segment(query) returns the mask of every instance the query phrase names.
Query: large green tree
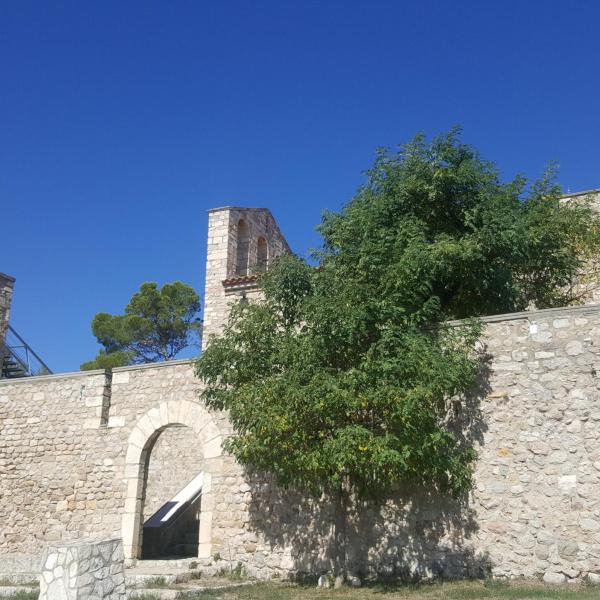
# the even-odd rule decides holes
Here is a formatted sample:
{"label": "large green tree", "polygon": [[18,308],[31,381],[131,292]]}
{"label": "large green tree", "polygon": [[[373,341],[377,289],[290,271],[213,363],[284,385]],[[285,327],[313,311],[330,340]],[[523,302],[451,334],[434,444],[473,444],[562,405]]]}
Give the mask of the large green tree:
{"label": "large green tree", "polygon": [[[206,385],[202,396],[209,407],[228,410],[236,434],[227,441],[227,448],[242,465],[274,474],[281,485],[330,496],[338,501],[335,570],[344,573],[346,515],[355,498],[384,499],[403,483],[422,485],[444,494],[459,495],[470,488],[475,451],[461,443],[448,425],[449,399],[462,397],[475,384],[479,370],[475,344],[482,330],[479,321],[465,318],[524,309],[529,306],[547,307],[568,303],[570,286],[588,255],[597,253],[600,243],[598,218],[587,205],[560,202],[560,191],[549,176],[529,186],[523,177],[504,183],[494,165],[481,159],[473,148],[460,142],[457,130],[429,141],[421,135],[395,153],[381,151],[368,175],[368,181],[340,213],[326,213],[319,228],[324,242],[317,254],[318,269],[293,255],[281,257],[260,280],[265,302],[234,305],[222,336],[211,340],[196,369]],[[457,317],[461,323],[446,324]]]}
{"label": "large green tree", "polygon": [[134,294],[125,308],[123,315],[114,315],[107,313],[97,313],[92,322],[92,332],[103,347],[95,359],[81,364],[81,370],[88,370],[128,365],[171,360],[183,349],[197,342],[200,331],[200,321],[198,317],[200,303],[198,295],[193,288],[180,281],[164,284],[160,290],[155,282],[147,282],[142,284],[139,291]]}

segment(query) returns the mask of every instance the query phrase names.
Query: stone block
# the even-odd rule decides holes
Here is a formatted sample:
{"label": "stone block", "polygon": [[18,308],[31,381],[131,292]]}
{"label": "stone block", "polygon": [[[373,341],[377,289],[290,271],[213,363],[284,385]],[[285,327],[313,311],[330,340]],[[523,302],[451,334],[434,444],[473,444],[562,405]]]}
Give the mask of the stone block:
{"label": "stone block", "polygon": [[113,370],[112,380],[112,384],[124,384],[129,383],[130,378],[130,374],[129,371],[119,372],[114,372]]}
{"label": "stone block", "polygon": [[110,428],[124,427],[125,425],[125,417],[119,416],[110,416],[108,420],[107,427]]}
{"label": "stone block", "polygon": [[[48,546],[42,564],[42,573],[39,600],[87,600],[92,597],[100,599],[126,600],[125,587],[121,585],[124,577],[124,569],[122,543],[120,539],[110,539],[108,540],[80,540],[59,545]],[[93,589],[93,596],[89,594]]]}
{"label": "stone block", "polygon": [[544,574],[543,579],[544,582],[553,585],[560,585],[566,582],[566,576],[562,573],[548,571]]}

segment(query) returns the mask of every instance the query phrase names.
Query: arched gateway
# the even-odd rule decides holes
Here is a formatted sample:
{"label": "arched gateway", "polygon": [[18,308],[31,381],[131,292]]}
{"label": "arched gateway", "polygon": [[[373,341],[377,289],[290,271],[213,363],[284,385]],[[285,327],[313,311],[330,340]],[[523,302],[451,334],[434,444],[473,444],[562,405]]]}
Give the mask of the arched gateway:
{"label": "arched gateway", "polygon": [[188,401],[166,401],[151,409],[138,420],[128,439],[125,467],[126,498],[122,520],[122,534],[125,558],[139,558],[141,550],[142,522],[142,507],[144,495],[145,473],[148,455],[155,441],[162,431],[172,425],[182,425],[190,427],[196,434],[207,466],[203,479],[198,552],[198,557],[211,557],[211,540],[214,499],[211,489],[212,485],[212,474],[210,470],[211,460],[222,455],[222,436],[209,412],[202,405]]}

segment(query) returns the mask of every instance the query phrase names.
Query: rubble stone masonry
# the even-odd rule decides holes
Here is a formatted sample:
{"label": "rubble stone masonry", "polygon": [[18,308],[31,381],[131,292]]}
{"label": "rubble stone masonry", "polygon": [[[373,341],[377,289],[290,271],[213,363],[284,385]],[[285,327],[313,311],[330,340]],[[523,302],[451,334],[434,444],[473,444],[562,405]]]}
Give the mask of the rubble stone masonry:
{"label": "rubble stone masonry", "polygon": [[[478,574],[489,568],[499,575],[577,578],[600,570],[600,305],[520,313],[488,318],[485,339],[488,361],[483,368],[480,387],[456,412],[464,440],[479,450],[475,487],[469,497],[453,502],[425,490],[405,489],[383,507],[361,506],[350,524],[350,560],[356,570],[395,575]],[[299,571],[328,570],[332,520],[330,503],[279,490],[272,482],[251,478],[221,449],[222,441],[231,431],[226,415],[208,411],[198,398],[200,387],[189,361],[115,369],[111,374],[98,371],[0,381],[0,565],[17,555],[40,556],[48,544],[85,537],[123,537],[128,558],[139,552],[139,514],[143,509],[144,464],[161,433],[177,423],[191,427],[198,440],[197,449],[209,482],[203,496],[199,552],[205,565],[217,554],[230,561],[241,561],[250,573],[263,577]],[[164,468],[175,470],[189,461],[173,462],[166,451]],[[184,446],[189,450],[192,438],[187,430]]]}
{"label": "rubble stone masonry", "polygon": [[[198,561],[205,572],[241,562],[249,574],[261,577],[328,571],[334,551],[332,504],[327,498],[314,499],[297,492],[280,490],[269,478],[249,475],[223,450],[223,441],[233,432],[226,414],[208,410],[200,399],[201,385],[194,375],[193,363],[186,360],[140,366],[0,381],[0,572],[38,563],[48,546],[83,538],[121,539],[126,560],[140,557],[143,520],[201,470],[204,474],[199,522]],[[356,505],[349,524],[348,559],[355,572],[410,577],[478,575],[490,572],[502,576],[542,576],[551,583],[600,575],[600,304],[486,317],[479,386],[452,410],[452,425],[464,443],[478,450],[474,489],[467,497],[451,500],[426,489],[404,488],[382,506]],[[221,330],[232,302],[259,297],[254,273],[289,248],[268,209],[223,208],[210,211],[205,298],[204,345]],[[6,284],[0,295],[0,327],[2,305],[13,286]]]}
{"label": "rubble stone masonry", "polygon": [[9,321],[9,317],[15,280],[13,277],[0,273],[0,350],[2,349]]}

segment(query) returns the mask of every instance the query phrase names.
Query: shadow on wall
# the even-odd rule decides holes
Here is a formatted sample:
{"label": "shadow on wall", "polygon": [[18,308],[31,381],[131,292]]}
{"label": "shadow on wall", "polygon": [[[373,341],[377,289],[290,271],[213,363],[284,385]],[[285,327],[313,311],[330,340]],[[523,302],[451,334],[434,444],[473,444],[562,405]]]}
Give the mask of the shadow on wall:
{"label": "shadow on wall", "polygon": [[[469,493],[458,499],[453,499],[430,490],[405,486],[390,498],[379,503],[365,502],[355,503],[348,520],[347,562],[349,570],[359,575],[371,575],[409,580],[434,577],[454,578],[461,577],[482,577],[492,570],[489,557],[474,550],[469,540],[478,530],[474,509],[470,506]],[[296,491],[280,489],[270,476],[248,474],[248,481],[252,488],[252,501],[250,507],[250,526],[262,535],[273,553],[284,553],[284,548],[291,548],[290,574],[298,575],[331,572],[336,551],[333,534],[335,515],[333,501],[326,497],[315,499]],[[464,447],[475,447],[483,443],[483,435],[487,428],[484,422],[481,403],[489,395],[490,357],[484,348],[480,353],[480,373],[477,385],[463,398],[450,402],[447,423]]]}

